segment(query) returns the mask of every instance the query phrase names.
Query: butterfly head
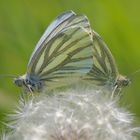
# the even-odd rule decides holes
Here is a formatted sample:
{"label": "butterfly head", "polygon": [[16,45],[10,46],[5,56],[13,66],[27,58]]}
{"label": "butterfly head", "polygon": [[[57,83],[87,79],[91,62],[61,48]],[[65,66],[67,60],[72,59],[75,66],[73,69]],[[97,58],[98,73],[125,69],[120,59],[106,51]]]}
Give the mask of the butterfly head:
{"label": "butterfly head", "polygon": [[118,88],[124,87],[129,85],[131,81],[130,80],[130,79],[124,76],[120,75],[117,80],[115,84],[115,86],[116,84]]}
{"label": "butterfly head", "polygon": [[20,76],[14,79],[15,86],[16,85],[20,87],[22,87],[24,83],[24,78]]}
{"label": "butterfly head", "polygon": [[16,78],[15,78],[14,82],[16,86],[17,85],[19,87],[24,87],[24,89],[28,92],[39,92],[43,89],[44,85],[44,82],[39,80],[36,76],[32,76],[25,75],[21,76],[20,76]]}

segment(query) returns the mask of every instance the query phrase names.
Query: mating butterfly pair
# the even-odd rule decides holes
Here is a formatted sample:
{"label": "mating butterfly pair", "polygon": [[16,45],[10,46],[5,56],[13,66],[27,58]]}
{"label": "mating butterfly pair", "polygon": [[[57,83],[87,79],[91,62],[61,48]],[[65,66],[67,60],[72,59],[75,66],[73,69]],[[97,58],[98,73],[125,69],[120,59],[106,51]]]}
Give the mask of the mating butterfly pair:
{"label": "mating butterfly pair", "polygon": [[53,88],[54,89],[63,86],[67,86],[74,83],[81,81],[87,81],[96,85],[106,85],[110,86],[113,90],[120,89],[124,86],[126,86],[129,84],[129,80],[125,76],[119,75],[117,67],[113,57],[110,51],[104,42],[101,38],[96,32],[91,29],[90,24],[88,18],[84,15],[80,15],[76,14],[72,11],[68,11],[63,13],[54,20],[49,26],[37,44],[30,58],[27,68],[26,74],[15,79],[15,85],[23,87],[30,92],[37,92],[41,91],[45,87],[49,89]]}

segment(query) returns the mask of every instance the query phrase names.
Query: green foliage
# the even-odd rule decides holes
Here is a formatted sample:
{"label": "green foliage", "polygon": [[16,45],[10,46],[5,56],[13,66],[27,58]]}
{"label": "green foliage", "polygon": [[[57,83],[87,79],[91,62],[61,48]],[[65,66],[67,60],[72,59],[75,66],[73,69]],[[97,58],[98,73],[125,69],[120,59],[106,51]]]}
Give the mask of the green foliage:
{"label": "green foliage", "polygon": [[[119,68],[120,73],[130,76],[132,83],[129,87],[123,90],[124,95],[122,99],[122,103],[127,106],[131,104],[130,110],[134,113],[140,121],[140,108],[139,110],[140,102],[140,95],[139,93],[140,89],[139,85],[140,79],[140,73],[138,73],[132,77],[130,75],[135,71],[140,68],[140,62],[139,64],[140,56],[140,43],[139,39],[140,31],[139,24],[140,26],[140,17],[139,19],[140,7],[139,9],[140,1],[138,0],[123,0],[125,1],[117,0],[112,1],[92,0],[44,0],[40,1],[28,0],[23,1],[15,0],[12,1],[8,0],[1,0],[0,3],[0,68],[0,74],[12,74],[21,75],[25,73],[29,57],[35,45],[41,36],[45,29],[54,18],[58,15],[66,10],[72,10],[78,13],[83,13],[87,15],[91,23],[92,28],[100,34],[108,45],[112,52],[115,58]],[[6,113],[10,108],[12,111],[13,105],[17,102],[17,98],[18,98],[21,91],[19,88],[14,86],[11,79],[0,77],[0,120],[3,116],[3,113]]]}

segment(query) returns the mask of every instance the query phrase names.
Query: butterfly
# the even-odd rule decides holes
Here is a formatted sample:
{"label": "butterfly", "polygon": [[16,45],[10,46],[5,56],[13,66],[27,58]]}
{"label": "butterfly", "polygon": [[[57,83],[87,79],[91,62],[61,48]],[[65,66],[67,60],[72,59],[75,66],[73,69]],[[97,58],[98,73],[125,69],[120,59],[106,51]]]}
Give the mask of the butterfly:
{"label": "butterfly", "polygon": [[91,33],[91,30],[89,22],[86,16],[84,15],[78,15],[76,14],[72,11],[66,11],[59,16],[50,24],[37,44],[29,60],[26,73],[22,76],[20,76],[14,80],[14,81],[17,86],[24,87],[24,89],[30,92],[40,92],[45,86],[47,89],[51,88],[55,89],[55,88],[71,84],[72,83],[76,83],[80,78],[81,77],[90,71],[93,62],[92,59],[92,53],[91,48],[93,44]]}
{"label": "butterfly", "polygon": [[120,93],[121,89],[126,86],[130,84],[130,79],[129,79],[125,76],[119,74],[118,69],[116,65],[115,59],[114,58],[111,52],[106,44],[100,36],[99,34],[94,31],[92,31],[93,45],[93,49],[92,47],[93,53],[93,62],[92,68],[88,74],[88,76],[87,80],[93,81],[96,85],[100,85],[102,86],[106,85],[113,90],[112,93],[112,94],[116,93]]}
{"label": "butterfly", "polygon": [[84,15],[78,15],[72,11],[66,11],[59,16],[50,24],[37,44],[29,60],[26,73],[22,76],[20,76],[14,80],[16,85],[24,87],[27,91],[32,92],[40,92],[45,88],[50,89],[54,89],[60,87],[67,86],[71,84],[74,84],[80,81],[87,81],[96,85],[108,85],[114,89],[120,89],[124,86],[128,85],[129,81],[126,77],[119,75],[117,67],[113,57],[110,51],[104,42],[98,34],[91,29],[90,24],[88,18]]}

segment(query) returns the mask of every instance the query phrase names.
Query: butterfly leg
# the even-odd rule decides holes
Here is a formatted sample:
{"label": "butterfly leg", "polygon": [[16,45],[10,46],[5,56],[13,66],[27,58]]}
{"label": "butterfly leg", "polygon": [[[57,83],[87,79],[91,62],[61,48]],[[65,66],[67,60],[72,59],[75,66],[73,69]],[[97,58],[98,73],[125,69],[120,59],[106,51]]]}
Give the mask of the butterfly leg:
{"label": "butterfly leg", "polygon": [[28,85],[28,88],[31,96],[33,99],[33,90],[31,86],[32,85]]}
{"label": "butterfly leg", "polygon": [[111,98],[112,100],[115,95],[115,93],[118,87],[118,85],[115,85],[115,86],[111,94]]}

